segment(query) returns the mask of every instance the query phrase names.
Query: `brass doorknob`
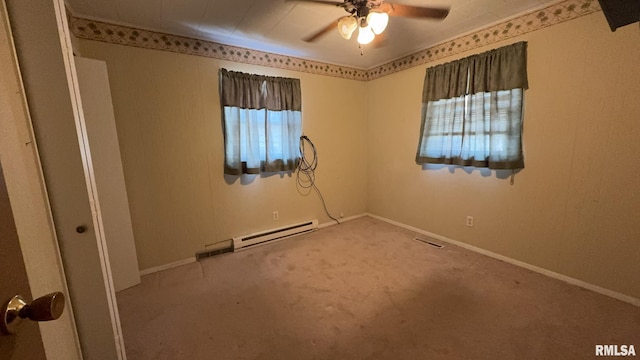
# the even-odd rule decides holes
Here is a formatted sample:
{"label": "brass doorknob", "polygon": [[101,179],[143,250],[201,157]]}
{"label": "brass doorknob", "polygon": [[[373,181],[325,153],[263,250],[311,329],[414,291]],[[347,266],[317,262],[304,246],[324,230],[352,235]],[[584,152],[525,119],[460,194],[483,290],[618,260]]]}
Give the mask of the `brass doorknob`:
{"label": "brass doorknob", "polygon": [[20,320],[27,318],[34,321],[48,321],[58,319],[62,314],[64,310],[65,302],[64,294],[60,292],[55,292],[36,299],[29,304],[24,300],[22,296],[17,295],[5,302],[2,308],[2,321],[0,321],[0,333],[5,335],[14,333]]}

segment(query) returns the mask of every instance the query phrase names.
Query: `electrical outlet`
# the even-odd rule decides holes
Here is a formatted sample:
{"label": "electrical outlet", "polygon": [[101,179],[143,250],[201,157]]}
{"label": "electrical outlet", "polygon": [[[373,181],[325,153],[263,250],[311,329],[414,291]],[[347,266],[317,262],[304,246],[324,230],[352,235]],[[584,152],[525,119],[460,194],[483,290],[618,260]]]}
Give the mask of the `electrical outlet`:
{"label": "electrical outlet", "polygon": [[273,220],[279,220],[279,215],[278,211],[273,211]]}
{"label": "electrical outlet", "polygon": [[472,216],[467,216],[466,219],[466,226],[471,227],[473,227],[474,221],[474,217]]}

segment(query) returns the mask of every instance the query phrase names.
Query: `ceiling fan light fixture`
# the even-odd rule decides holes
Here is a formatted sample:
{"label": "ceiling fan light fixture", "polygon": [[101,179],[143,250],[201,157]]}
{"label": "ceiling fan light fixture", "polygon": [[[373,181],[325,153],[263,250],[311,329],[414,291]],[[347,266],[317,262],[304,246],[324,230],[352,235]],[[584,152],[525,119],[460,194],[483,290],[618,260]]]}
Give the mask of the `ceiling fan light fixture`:
{"label": "ceiling fan light fixture", "polygon": [[346,39],[349,40],[354,32],[358,26],[357,21],[353,16],[345,16],[338,21],[338,30],[341,36]]}
{"label": "ceiling fan light fixture", "polygon": [[359,27],[359,32],[357,40],[359,44],[364,45],[366,45],[370,43],[375,38],[375,34],[372,30],[370,25],[368,25],[364,27]]}
{"label": "ceiling fan light fixture", "polygon": [[389,19],[389,15],[385,12],[378,10],[372,10],[367,17],[367,22],[371,28],[371,29],[375,35],[381,34],[386,28],[388,24]]}

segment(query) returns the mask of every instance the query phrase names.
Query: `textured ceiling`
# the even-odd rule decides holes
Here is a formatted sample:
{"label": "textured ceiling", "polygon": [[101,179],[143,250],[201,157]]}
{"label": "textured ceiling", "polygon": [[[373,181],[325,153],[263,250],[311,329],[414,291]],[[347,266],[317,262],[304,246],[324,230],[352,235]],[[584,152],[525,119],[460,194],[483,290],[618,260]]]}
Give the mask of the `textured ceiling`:
{"label": "textured ceiling", "polygon": [[395,17],[391,18],[383,41],[376,46],[371,45],[360,49],[354,36],[351,40],[344,40],[337,31],[332,31],[315,43],[306,43],[301,39],[319,30],[338,18],[347,14],[340,8],[321,4],[276,0],[67,0],[67,6],[74,16],[138,28],[200,39],[273,53],[363,69],[369,69],[442,42],[501,21],[519,14],[550,5],[557,0],[396,0],[391,2],[407,5],[420,6],[451,7],[449,17],[441,21]]}

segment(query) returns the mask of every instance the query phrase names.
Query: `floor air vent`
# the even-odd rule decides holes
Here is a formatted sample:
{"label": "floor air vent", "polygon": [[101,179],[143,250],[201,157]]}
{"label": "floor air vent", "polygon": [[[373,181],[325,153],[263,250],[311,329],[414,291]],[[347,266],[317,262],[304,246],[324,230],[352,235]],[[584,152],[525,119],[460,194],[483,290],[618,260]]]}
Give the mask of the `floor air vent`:
{"label": "floor air vent", "polygon": [[416,240],[424,243],[437,248],[440,249],[444,248],[444,245],[438,244],[429,240],[420,238],[418,237],[414,237],[414,240]]}
{"label": "floor air vent", "polygon": [[249,247],[268,243],[317,230],[318,228],[318,221],[314,219],[309,221],[303,222],[269,230],[240,237],[233,238],[233,251],[243,250]]}
{"label": "floor air vent", "polygon": [[204,250],[196,253],[196,260],[201,260],[205,258],[218,255],[229,252],[231,252],[234,250],[230,247],[226,247],[228,248],[224,248],[212,250]]}

